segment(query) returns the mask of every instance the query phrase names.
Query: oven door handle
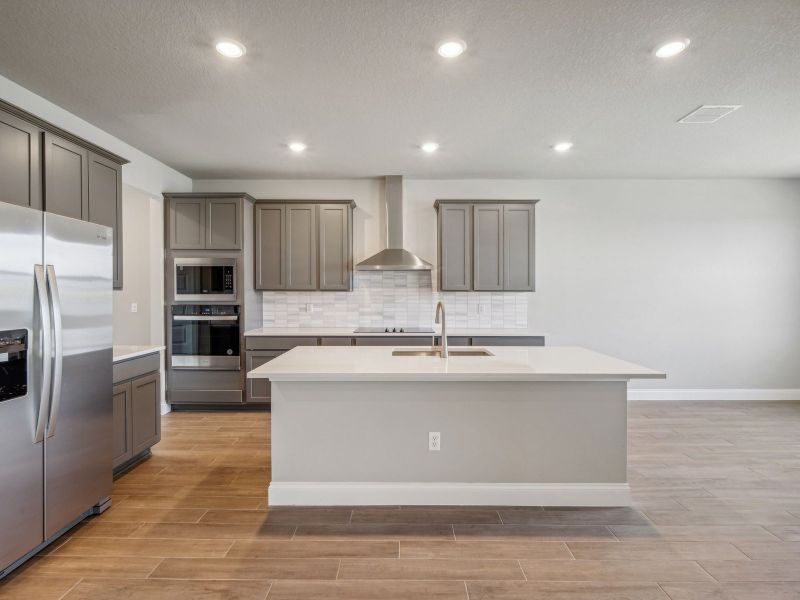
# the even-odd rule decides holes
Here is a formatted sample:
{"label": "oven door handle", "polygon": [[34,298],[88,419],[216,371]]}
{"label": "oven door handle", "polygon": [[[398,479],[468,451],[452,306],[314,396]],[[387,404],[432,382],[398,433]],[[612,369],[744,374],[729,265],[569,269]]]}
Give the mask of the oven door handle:
{"label": "oven door handle", "polygon": [[223,321],[227,322],[238,321],[238,316],[202,316],[200,315],[196,316],[174,315],[173,318],[174,321]]}

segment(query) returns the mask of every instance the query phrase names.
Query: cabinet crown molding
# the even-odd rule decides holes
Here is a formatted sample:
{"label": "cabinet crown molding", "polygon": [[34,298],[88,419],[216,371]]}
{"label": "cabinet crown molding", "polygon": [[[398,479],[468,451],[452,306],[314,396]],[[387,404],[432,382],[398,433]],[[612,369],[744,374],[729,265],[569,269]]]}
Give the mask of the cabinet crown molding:
{"label": "cabinet crown molding", "polygon": [[439,206],[442,204],[505,204],[535,204],[539,202],[539,199],[498,199],[495,198],[491,199],[436,199],[434,203],[434,208],[438,210]]}

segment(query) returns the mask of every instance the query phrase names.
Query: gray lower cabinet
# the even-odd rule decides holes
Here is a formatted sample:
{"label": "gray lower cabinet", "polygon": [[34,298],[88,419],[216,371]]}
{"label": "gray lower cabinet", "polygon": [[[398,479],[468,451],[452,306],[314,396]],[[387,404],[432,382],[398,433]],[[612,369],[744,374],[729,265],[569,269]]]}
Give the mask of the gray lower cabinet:
{"label": "gray lower cabinet", "polygon": [[480,336],[471,338],[471,346],[545,346],[545,338],[542,336]]}
{"label": "gray lower cabinet", "polygon": [[375,336],[355,337],[355,346],[432,346],[432,336],[418,337],[394,336],[381,337]]}
{"label": "gray lower cabinet", "polygon": [[[271,382],[267,379],[247,379],[247,389],[246,398],[248,403],[255,404],[265,404],[271,402]],[[248,372],[258,367],[283,354],[285,350],[279,351],[247,351],[246,362]]]}
{"label": "gray lower cabinet", "polygon": [[439,283],[441,291],[535,291],[535,226],[534,213],[537,200],[493,201],[437,200],[434,206],[438,212],[438,231]]}
{"label": "gray lower cabinet", "polygon": [[158,371],[160,359],[159,353],[121,362],[114,365],[113,410],[113,468],[118,472],[147,452],[152,446],[160,441],[161,433],[161,410],[160,375]]}
{"label": "gray lower cabinet", "polygon": [[0,201],[38,209],[42,209],[41,162],[40,158],[42,130],[35,126],[4,111],[0,111]]}
{"label": "gray lower cabinet", "polygon": [[112,394],[113,398],[113,469],[127,462],[133,457],[132,448],[132,435],[131,398],[131,382],[129,381],[120,384],[114,385]]}
{"label": "gray lower cabinet", "polygon": [[353,266],[352,249],[352,211],[355,205],[352,201],[306,202],[293,202],[262,200],[256,202],[254,209],[255,235],[255,288],[261,290],[339,290],[344,291],[352,289]]}
{"label": "gray lower cabinet", "polygon": [[88,219],[89,199],[88,181],[89,163],[89,151],[85,148],[54,134],[46,132],[44,136],[44,208],[48,212],[76,219]]}
{"label": "gray lower cabinet", "polygon": [[122,288],[123,278],[122,231],[122,170],[119,164],[90,151],[89,156],[88,183],[88,212],[86,220],[113,228],[113,287],[117,289]]}
{"label": "gray lower cabinet", "polygon": [[316,206],[312,204],[300,204],[286,206],[286,263],[287,289],[294,290],[311,290],[318,289],[317,257],[317,246],[318,238],[317,231]]}

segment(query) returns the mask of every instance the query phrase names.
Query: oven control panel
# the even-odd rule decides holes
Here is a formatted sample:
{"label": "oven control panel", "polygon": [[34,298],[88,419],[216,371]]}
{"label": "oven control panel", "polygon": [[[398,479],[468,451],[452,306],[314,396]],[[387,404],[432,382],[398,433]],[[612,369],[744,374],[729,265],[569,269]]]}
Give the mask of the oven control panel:
{"label": "oven control panel", "polygon": [[239,313],[239,305],[205,305],[188,304],[184,305],[172,305],[172,315],[197,316],[237,316]]}

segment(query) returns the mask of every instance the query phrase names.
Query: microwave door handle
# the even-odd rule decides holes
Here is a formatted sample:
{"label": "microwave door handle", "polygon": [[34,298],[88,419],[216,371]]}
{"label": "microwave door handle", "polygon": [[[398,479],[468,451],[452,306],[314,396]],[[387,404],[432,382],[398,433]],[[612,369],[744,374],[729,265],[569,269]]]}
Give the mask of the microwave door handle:
{"label": "microwave door handle", "polygon": [[42,376],[38,412],[35,434],[35,443],[43,442],[44,438],[46,425],[49,417],[50,407],[50,392],[52,368],[52,339],[50,310],[44,269],[43,265],[34,265],[34,271],[36,288],[41,322]]}
{"label": "microwave door handle", "polygon": [[63,334],[61,305],[56,274],[53,265],[47,265],[47,280],[50,291],[53,310],[54,352],[53,387],[51,412],[47,432],[47,437],[52,437],[55,433],[57,420],[60,410],[63,362]]}

